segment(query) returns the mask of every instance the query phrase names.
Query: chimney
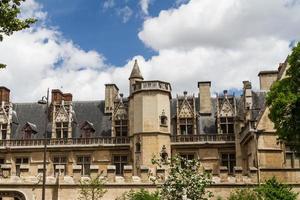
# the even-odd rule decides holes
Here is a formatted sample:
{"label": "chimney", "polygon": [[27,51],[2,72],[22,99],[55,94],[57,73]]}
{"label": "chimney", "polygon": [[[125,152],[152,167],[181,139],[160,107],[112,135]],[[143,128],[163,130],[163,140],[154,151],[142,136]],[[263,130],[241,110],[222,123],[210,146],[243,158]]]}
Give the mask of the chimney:
{"label": "chimney", "polygon": [[270,90],[270,89],[272,85],[277,79],[278,75],[278,71],[277,70],[273,70],[271,71],[263,71],[259,72],[258,77],[259,75],[260,85],[260,90],[266,91]]}
{"label": "chimney", "polygon": [[64,93],[58,89],[53,89],[52,92],[52,103],[55,103],[53,102],[61,104],[63,100],[64,101],[72,101],[72,94],[70,93]]}
{"label": "chimney", "polygon": [[118,95],[119,89],[115,84],[105,84],[105,107],[104,112],[107,113],[112,113],[114,108],[114,102]]}
{"label": "chimney", "polygon": [[203,82],[198,82],[199,94],[199,110],[200,114],[205,115],[210,115],[212,111],[211,98],[210,87],[211,89],[211,82],[209,81],[205,81]]}
{"label": "chimney", "polygon": [[10,100],[10,90],[8,88],[1,86],[0,87],[0,103],[3,102],[4,102],[8,103]]}
{"label": "chimney", "polygon": [[243,81],[243,90],[244,102],[244,106],[245,110],[249,110],[252,109],[252,86],[250,81]]}

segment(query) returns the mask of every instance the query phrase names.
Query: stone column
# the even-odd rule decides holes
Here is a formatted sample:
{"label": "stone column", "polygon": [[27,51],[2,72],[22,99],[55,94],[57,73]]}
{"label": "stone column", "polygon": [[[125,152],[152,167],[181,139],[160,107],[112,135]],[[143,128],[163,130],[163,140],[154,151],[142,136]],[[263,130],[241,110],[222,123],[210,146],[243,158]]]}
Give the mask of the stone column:
{"label": "stone column", "polygon": [[227,166],[220,166],[220,176],[221,182],[227,182],[228,180],[228,170]]}
{"label": "stone column", "polygon": [[127,182],[132,182],[132,177],[133,169],[132,165],[127,165],[125,167],[124,165],[123,175],[126,183]]}
{"label": "stone column", "polygon": [[116,166],[114,165],[108,165],[107,168],[107,174],[108,182],[115,182],[116,174]]}
{"label": "stone column", "polygon": [[80,165],[73,165],[73,178],[75,183],[77,183],[81,180],[81,176],[82,166]]}
{"label": "stone column", "polygon": [[253,167],[250,167],[249,170],[250,173],[249,173],[251,180],[253,183],[257,183],[258,182],[258,178],[257,173],[258,172],[257,168]]}
{"label": "stone column", "polygon": [[148,182],[149,180],[149,168],[147,166],[143,166],[143,164],[140,168],[140,174],[142,183],[143,182]]}
{"label": "stone column", "polygon": [[99,174],[99,166],[97,165],[90,165],[90,175],[92,179],[96,178]]}
{"label": "stone column", "polygon": [[242,174],[243,170],[242,167],[234,167],[234,175],[236,179],[236,182],[243,182],[243,179]]}

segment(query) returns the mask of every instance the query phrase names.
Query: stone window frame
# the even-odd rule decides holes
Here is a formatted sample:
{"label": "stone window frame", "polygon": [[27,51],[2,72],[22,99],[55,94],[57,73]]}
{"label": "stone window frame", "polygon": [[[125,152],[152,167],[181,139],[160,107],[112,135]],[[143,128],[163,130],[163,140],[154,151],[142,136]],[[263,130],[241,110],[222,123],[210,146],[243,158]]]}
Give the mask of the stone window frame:
{"label": "stone window frame", "polygon": [[[220,118],[220,130],[222,131],[219,131],[223,134],[234,134],[234,117],[230,116],[223,116],[221,117]],[[225,126],[226,131],[224,133],[223,130],[222,125]],[[230,130],[232,127],[232,133]],[[228,119],[232,119],[233,120],[228,120]]]}
{"label": "stone window frame", "polygon": [[[234,152],[220,152],[219,157],[220,155],[220,166],[224,166],[228,168],[228,174],[233,174],[233,170],[236,165],[236,153]],[[228,163],[225,165],[223,165],[224,162]],[[232,155],[234,155],[232,159],[230,156]],[[226,155],[226,158],[222,156],[225,155]],[[231,163],[234,162],[233,164]],[[224,158],[226,159],[223,159]]]}
{"label": "stone window frame", "polygon": [[[128,135],[128,119],[115,119],[114,127],[115,131],[115,136],[118,137],[127,137]],[[127,122],[125,123],[123,125],[123,122]],[[117,130],[117,129],[119,129],[118,133]],[[116,122],[120,122],[119,124]]]}
{"label": "stone window frame", "polygon": [[[194,135],[194,125],[193,118],[179,118],[179,127],[180,135]],[[182,132],[182,127],[186,128],[185,129],[185,132]],[[184,123],[183,121],[184,119]],[[189,122],[190,121],[192,122]]]}
{"label": "stone window frame", "polygon": [[[1,139],[4,140],[7,139],[8,124],[9,123],[1,123],[0,125]],[[3,139],[3,137],[5,134],[5,138]]]}
{"label": "stone window frame", "polygon": [[[67,169],[68,161],[68,157],[69,156],[60,154],[56,154],[52,156],[52,162],[54,171],[54,175],[58,174],[58,175],[62,174],[67,175]],[[65,167],[64,171],[62,172],[60,169],[57,173],[56,166],[57,165],[64,165]],[[59,160],[57,163],[55,160],[55,158],[58,158]],[[63,162],[61,158],[65,158],[65,162]]]}
{"label": "stone window frame", "polygon": [[[115,164],[116,168],[116,175],[123,175],[124,167],[126,165],[128,165],[129,160],[129,156],[126,154],[113,154],[112,157],[112,162],[114,166]],[[115,158],[118,157],[121,159],[117,159],[119,160],[117,162]],[[125,159],[123,161],[123,157],[124,159],[126,156],[126,162]]]}
{"label": "stone window frame", "polygon": [[[59,139],[68,139],[68,136],[69,123],[68,121],[64,121],[62,122],[55,122],[55,128],[56,138]],[[66,135],[67,137],[65,137]],[[58,137],[59,136],[61,137]]]}
{"label": "stone window frame", "polygon": [[[83,154],[81,155],[77,155],[76,158],[76,164],[81,166],[82,167],[81,170],[81,175],[84,176],[89,176],[90,174],[90,167],[92,162],[92,158],[90,154]],[[79,161],[79,157],[80,158],[82,157],[81,161]],[[87,157],[88,159],[88,160],[86,159]]]}
{"label": "stone window frame", "polygon": [[[287,168],[300,168],[300,153],[298,153],[295,151],[290,150],[287,146],[287,148],[285,152],[285,158],[284,160],[286,169]],[[289,155],[291,159],[290,158],[291,164],[290,162],[290,167],[287,167],[287,161],[288,161],[287,157],[289,157],[286,155]],[[298,165],[295,164],[298,162]]]}
{"label": "stone window frame", "polygon": [[20,176],[20,171],[21,173],[20,166],[23,164],[29,165],[30,163],[30,157],[28,156],[17,156],[19,157],[15,157],[15,162],[16,176]]}

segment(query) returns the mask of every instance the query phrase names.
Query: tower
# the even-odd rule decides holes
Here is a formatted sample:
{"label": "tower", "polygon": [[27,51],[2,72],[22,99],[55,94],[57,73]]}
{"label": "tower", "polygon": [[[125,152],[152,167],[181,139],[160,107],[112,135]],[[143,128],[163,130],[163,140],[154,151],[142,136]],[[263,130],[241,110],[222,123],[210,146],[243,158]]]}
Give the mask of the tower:
{"label": "tower", "polygon": [[133,86],[136,82],[140,81],[143,81],[144,79],[140,71],[139,66],[137,62],[137,60],[135,60],[134,63],[134,65],[131,73],[129,79],[130,89],[129,87],[130,97],[132,94],[133,90]]}
{"label": "tower", "polygon": [[136,61],[129,79],[130,81],[130,86],[131,90],[129,100],[129,132],[132,139],[131,146],[134,169],[134,173],[138,174],[141,166],[146,166],[154,169],[151,162],[151,158],[154,156],[159,157],[162,151],[170,156],[170,117],[170,110],[171,88],[170,83],[159,81],[144,81]]}

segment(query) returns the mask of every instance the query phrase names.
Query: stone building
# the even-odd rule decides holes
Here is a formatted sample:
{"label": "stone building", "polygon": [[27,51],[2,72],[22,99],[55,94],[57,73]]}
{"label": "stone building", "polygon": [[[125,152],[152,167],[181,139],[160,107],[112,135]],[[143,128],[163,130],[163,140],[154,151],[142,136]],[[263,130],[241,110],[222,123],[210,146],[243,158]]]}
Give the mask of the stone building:
{"label": "stone building", "polygon": [[300,179],[300,156],[294,152],[288,145],[278,142],[272,122],[268,118],[269,109],[265,105],[265,96],[273,82],[285,76],[285,71],[288,66],[286,62],[281,64],[277,71],[263,71],[259,73],[260,85],[260,91],[253,91],[250,80],[242,83],[243,93],[240,97],[226,91],[211,97],[211,81],[198,81],[198,94],[189,94],[185,92],[172,97],[170,83],[156,80],[144,80],[136,60],[129,79],[129,97],[124,97],[115,84],[105,84],[105,100],[93,101],[74,101],[72,95],[55,89],[51,93],[50,106],[35,103],[15,103],[10,101],[10,89],[0,86],[0,199],[41,199],[41,182],[43,170],[43,146],[45,131],[48,139],[46,162],[46,193],[47,199],[77,199],[79,180],[90,177],[94,177],[101,173],[108,179],[106,185],[108,192],[103,199],[113,199],[130,188],[147,188],[151,190],[155,188],[149,178],[149,173],[161,174],[163,178],[167,169],[156,168],[151,162],[151,157],[164,155],[171,156],[177,154],[187,159],[198,159],[202,162],[204,171],[212,172],[214,184],[211,188],[217,195],[224,196],[228,195],[231,189],[247,184],[256,184],[274,175],[281,180],[293,184],[299,189]]}

